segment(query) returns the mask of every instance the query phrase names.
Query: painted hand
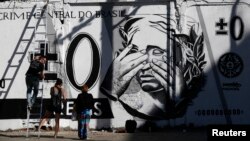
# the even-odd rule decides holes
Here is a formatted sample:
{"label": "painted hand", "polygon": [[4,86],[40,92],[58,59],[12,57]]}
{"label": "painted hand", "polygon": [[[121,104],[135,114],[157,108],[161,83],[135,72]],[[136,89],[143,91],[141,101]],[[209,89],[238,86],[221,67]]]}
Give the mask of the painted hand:
{"label": "painted hand", "polygon": [[179,68],[179,67],[174,64],[172,60],[167,60],[166,55],[165,57],[164,55],[162,60],[158,60],[154,59],[153,60],[150,64],[150,65],[152,68],[152,73],[154,76],[161,84],[162,85],[169,96],[170,100],[174,101],[178,101],[181,97],[182,98],[183,91],[185,87],[184,77],[182,72]]}
{"label": "painted hand", "polygon": [[[118,97],[118,98],[125,92],[129,85],[132,79],[136,74],[144,65],[146,63],[143,63],[147,60],[148,56],[146,53],[142,52],[138,52],[130,54],[128,54],[131,49],[132,49],[132,45],[131,45],[127,47],[119,54],[120,55],[116,58],[115,58],[107,73],[103,82],[103,83],[102,87],[107,90],[111,92],[112,96]],[[109,84],[113,84],[111,87],[107,85]]]}

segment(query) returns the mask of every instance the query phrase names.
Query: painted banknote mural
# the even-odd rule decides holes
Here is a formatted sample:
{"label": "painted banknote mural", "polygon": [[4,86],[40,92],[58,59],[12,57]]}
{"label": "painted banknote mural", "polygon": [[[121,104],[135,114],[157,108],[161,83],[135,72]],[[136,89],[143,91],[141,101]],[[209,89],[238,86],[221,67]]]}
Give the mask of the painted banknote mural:
{"label": "painted banknote mural", "polygon": [[[28,38],[22,36],[27,34],[29,24],[36,24],[41,13],[31,10],[35,8],[31,3],[20,5],[14,9],[10,8],[0,9],[0,26],[5,28],[0,28],[0,43],[6,46],[6,52],[0,52],[0,61],[1,65],[0,72],[0,93],[1,103],[0,112],[5,114],[0,114],[0,121],[11,119],[20,120],[26,120],[26,87],[21,85],[25,82],[24,77],[30,61],[34,55],[46,54],[48,60],[45,66],[44,97],[45,104],[49,97],[49,87],[54,84],[56,78],[63,78],[64,86],[68,94],[68,100],[63,107],[62,118],[70,121],[73,103],[80,91],[81,86],[86,84],[90,87],[90,91],[93,95],[95,102],[91,126],[96,127],[108,126],[115,127],[124,126],[125,120],[134,119],[139,122],[152,121],[159,121],[161,125],[173,125],[192,124],[198,126],[221,123],[225,124],[238,123],[248,124],[249,120],[248,88],[249,66],[248,55],[250,42],[248,39],[250,28],[247,14],[249,10],[247,2],[233,1],[179,1],[136,2],[100,3],[72,3],[53,5],[48,5],[48,43],[30,43],[24,58],[17,58],[11,61],[16,48],[20,51],[25,50],[25,45],[19,43]],[[10,62],[22,63],[16,74],[12,75],[12,71],[7,69]],[[12,111],[21,111],[17,113],[8,113],[5,107],[12,107]],[[14,25],[18,27],[15,31],[9,30]],[[9,105],[19,105],[17,110]],[[33,42],[36,37],[28,36]],[[36,7],[43,7],[41,3]],[[29,7],[23,9],[19,7]]]}
{"label": "painted banknote mural", "polygon": [[127,20],[123,27],[119,29],[120,35],[123,40],[123,44],[124,48],[117,52],[117,56],[114,60],[102,84],[101,88],[102,92],[112,99],[120,101],[126,110],[134,116],[147,119],[165,119],[174,118],[183,115],[188,105],[198,92],[204,82],[203,69],[206,63],[203,45],[204,41],[202,32],[198,34],[194,29],[199,26],[195,21],[189,22],[189,34],[181,33],[182,25],[179,25],[180,21],[176,20],[179,18],[172,15],[141,15],[136,17],[132,17]]}

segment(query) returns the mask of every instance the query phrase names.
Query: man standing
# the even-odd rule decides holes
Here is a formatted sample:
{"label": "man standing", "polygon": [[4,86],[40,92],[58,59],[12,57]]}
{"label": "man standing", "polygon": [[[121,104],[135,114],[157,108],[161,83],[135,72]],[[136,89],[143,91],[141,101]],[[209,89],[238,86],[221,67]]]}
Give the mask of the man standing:
{"label": "man standing", "polygon": [[88,93],[88,87],[86,84],[82,86],[82,91],[78,96],[74,104],[74,109],[77,113],[78,117],[78,135],[80,139],[87,139],[87,135],[88,129],[89,124],[92,113],[92,110],[94,106],[93,98],[92,94]]}
{"label": "man standing", "polygon": [[[27,106],[28,110],[31,110],[32,107],[35,102],[38,93],[39,87],[39,83],[40,79],[44,79],[45,78],[44,71],[44,65],[46,62],[46,58],[43,56],[39,56],[38,58],[31,61],[30,64],[30,65],[26,73],[26,77],[27,95]],[[33,96],[32,93],[32,89],[33,91]]]}

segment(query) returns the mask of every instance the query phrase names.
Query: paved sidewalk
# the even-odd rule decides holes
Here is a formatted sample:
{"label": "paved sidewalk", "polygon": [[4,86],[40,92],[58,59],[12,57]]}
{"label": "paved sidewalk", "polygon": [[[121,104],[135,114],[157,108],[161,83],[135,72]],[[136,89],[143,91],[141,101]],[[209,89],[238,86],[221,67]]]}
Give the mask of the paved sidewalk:
{"label": "paved sidewalk", "polygon": [[[102,131],[91,131],[89,135],[90,139],[87,140],[94,141],[164,141],[162,140],[169,141],[206,141],[206,131],[203,129],[194,129],[192,130],[174,130],[155,132],[146,132],[124,133],[117,133]],[[77,135],[77,131],[60,131],[57,139],[54,139],[53,136],[54,132],[52,131],[42,131],[39,139],[38,136],[38,132],[30,132],[30,136],[26,139],[26,131],[10,131],[8,132],[0,132],[0,141],[52,141],[56,140],[61,141],[74,141],[79,140]]]}

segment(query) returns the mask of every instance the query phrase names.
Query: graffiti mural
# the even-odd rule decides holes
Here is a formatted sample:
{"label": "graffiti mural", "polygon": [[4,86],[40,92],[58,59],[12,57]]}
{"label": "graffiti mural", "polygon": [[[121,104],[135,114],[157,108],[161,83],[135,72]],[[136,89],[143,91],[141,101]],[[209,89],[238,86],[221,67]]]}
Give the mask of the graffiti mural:
{"label": "graffiti mural", "polygon": [[[176,21],[173,19],[159,15],[151,15],[153,16],[135,17],[129,18],[126,22],[124,26],[120,28],[119,32],[123,40],[124,49],[117,53],[118,55],[113,61],[101,87],[102,92],[112,99],[115,100],[119,100],[128,112],[141,118],[150,119],[165,119],[177,117],[183,114],[189,103],[197,94],[197,84],[201,84],[203,77],[203,69],[206,63],[205,59],[205,55],[203,51],[203,35],[195,33],[194,28],[195,24],[190,27],[190,35],[181,34]],[[138,91],[134,92],[130,91],[125,91],[131,87],[139,87],[140,87]],[[136,79],[138,85],[130,85],[132,79]]]}
{"label": "graffiti mural", "polygon": [[[93,95],[95,103],[92,119],[91,127],[119,127],[124,126],[125,121],[133,119],[139,121],[159,121],[161,125],[176,125],[190,124],[200,126],[217,123],[238,124],[249,124],[249,80],[249,55],[250,33],[249,8],[249,4],[233,1],[223,1],[217,2],[209,1],[179,1],[136,2],[98,3],[87,3],[49,4],[47,17],[48,23],[48,40],[46,44],[31,31],[39,22],[43,26],[43,21],[41,12],[34,10],[45,6],[42,2],[36,5],[24,2],[14,8],[9,5],[1,5],[0,14],[0,26],[6,28],[0,28],[0,43],[4,51],[0,52],[0,123],[4,129],[11,128],[3,122],[10,119],[17,123],[14,128],[21,128],[26,120],[26,98],[25,74],[34,55],[45,55],[48,60],[45,65],[45,76],[43,92],[45,106],[50,97],[49,88],[54,85],[56,78],[60,78],[64,81],[63,86],[68,94],[68,100],[63,106],[61,117],[70,121],[74,101],[80,92],[80,87],[85,84],[89,85],[90,91]],[[65,122],[62,126],[73,126]],[[34,116],[30,119],[39,118]]]}

